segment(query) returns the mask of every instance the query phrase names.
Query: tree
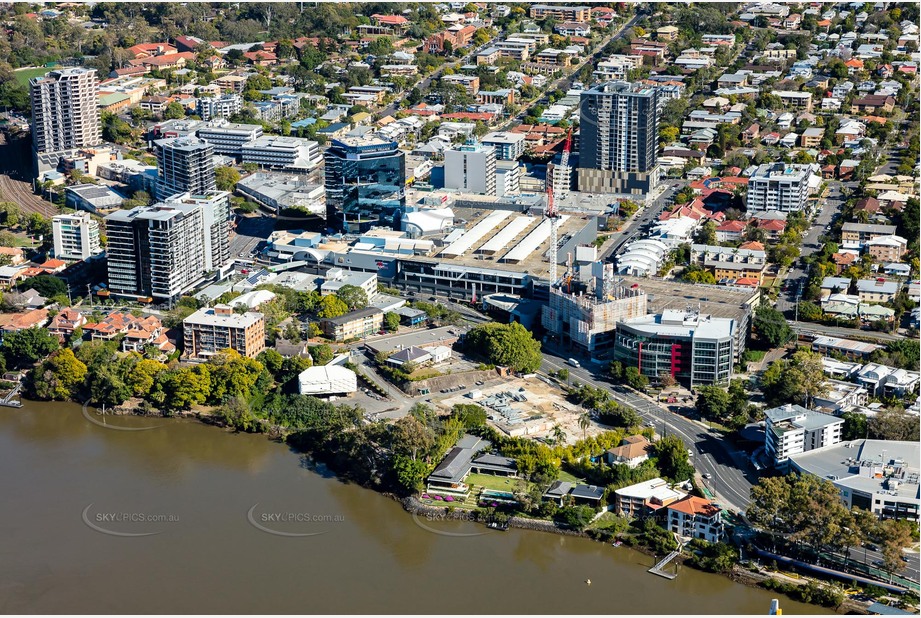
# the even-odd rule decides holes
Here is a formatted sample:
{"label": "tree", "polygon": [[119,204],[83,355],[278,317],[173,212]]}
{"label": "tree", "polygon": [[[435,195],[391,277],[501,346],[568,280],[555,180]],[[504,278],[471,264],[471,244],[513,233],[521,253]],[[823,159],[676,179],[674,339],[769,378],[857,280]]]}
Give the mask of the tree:
{"label": "tree", "polygon": [[240,181],[241,177],[240,173],[236,169],[226,166],[218,166],[214,171],[216,185],[219,190],[232,192],[235,191],[237,183]]}
{"label": "tree", "polygon": [[208,361],[208,371],[210,379],[210,386],[208,397],[211,403],[225,403],[235,397],[249,398],[258,379],[264,368],[262,364],[257,360],[240,355],[235,349],[225,349]]}
{"label": "tree", "polygon": [[38,366],[31,372],[29,381],[33,394],[40,399],[61,400],[74,399],[77,392],[82,386],[87,372],[87,367],[75,357],[73,350],[65,348],[56,351],[46,360]]}
{"label": "tree", "polygon": [[62,295],[66,297],[68,290],[67,284],[60,278],[49,275],[40,275],[26,279],[17,286],[22,290],[34,289],[46,298]]}
{"label": "tree", "polygon": [[390,332],[394,332],[398,330],[400,323],[400,317],[398,313],[392,312],[387,312],[383,317],[383,324],[384,330]]}
{"label": "tree", "polygon": [[313,365],[318,366],[327,364],[335,357],[332,349],[327,343],[315,346],[311,346],[308,350],[313,361]]}
{"label": "tree", "polygon": [[185,117],[185,110],[183,106],[176,101],[172,101],[165,107],[163,114],[164,119],[168,120],[175,119],[180,119]]}
{"label": "tree", "polygon": [[127,357],[125,362],[104,364],[89,374],[88,387],[90,396],[95,403],[116,406],[121,404],[132,396],[132,388],[127,384],[125,372],[137,362],[136,358]]}
{"label": "tree", "polygon": [[508,324],[488,323],[477,326],[467,333],[465,341],[466,349],[484,355],[492,364],[509,367],[519,373],[530,373],[536,371],[540,366],[542,359],[540,342],[534,339],[530,331],[526,330],[519,322]]}
{"label": "tree", "polygon": [[588,412],[586,411],[579,415],[578,422],[580,428],[583,432],[583,441],[586,436],[586,432],[587,428],[591,425],[591,420]]}
{"label": "tree", "polygon": [[842,440],[849,441],[867,437],[868,433],[868,421],[865,415],[858,412],[847,412],[842,415],[844,422],[842,430]]}
{"label": "tree", "polygon": [[170,411],[191,409],[192,405],[199,405],[205,403],[210,394],[211,384],[211,376],[207,365],[197,365],[191,368],[185,367],[160,373],[152,391],[150,397],[154,403],[166,410]]}
{"label": "tree", "polygon": [[395,453],[409,457],[413,461],[424,459],[428,456],[435,445],[435,435],[432,429],[412,415],[408,415],[393,423],[392,446]]}
{"label": "tree", "polygon": [[632,388],[639,391],[643,391],[649,386],[649,379],[639,371],[639,369],[631,366],[626,368],[624,371],[624,379],[626,384]]}
{"label": "tree", "polygon": [[455,404],[452,409],[452,416],[456,418],[462,423],[465,428],[474,428],[486,426],[487,414],[485,409],[478,405],[472,404]]}
{"label": "tree", "polygon": [[725,390],[715,385],[713,386],[702,386],[698,387],[698,397],[696,402],[696,406],[702,417],[719,420],[724,418],[728,414],[730,407],[730,394]]}
{"label": "tree", "polygon": [[563,428],[559,424],[555,424],[551,432],[552,439],[555,445],[559,446],[564,444],[567,436]]}
{"label": "tree", "polygon": [[685,481],[694,475],[694,469],[689,462],[688,451],[683,441],[678,436],[665,436],[655,443],[654,450],[657,460],[657,466],[663,476],[675,482]]}
{"label": "tree", "polygon": [[917,415],[909,414],[902,410],[890,409],[882,409],[867,422],[870,437],[876,439],[889,440],[918,441],[921,433],[921,426]]}
{"label": "tree", "polygon": [[790,361],[781,360],[770,364],[760,378],[761,386],[768,404],[774,406],[795,401],[801,401],[805,407],[809,407],[815,398],[828,392],[828,387],[825,378],[820,355],[806,350],[798,350]]}
{"label": "tree", "polygon": [[904,566],[903,559],[903,549],[909,547],[913,542],[912,535],[913,523],[906,520],[888,519],[879,523],[879,532],[883,542],[882,552],[884,568],[891,574],[901,570]]}
{"label": "tree", "polygon": [[787,343],[791,339],[793,334],[783,314],[767,304],[762,304],[756,309],[754,322],[754,326],[762,339],[772,348],[781,346]]}
{"label": "tree", "polygon": [[421,489],[423,481],[428,473],[429,466],[424,461],[416,460],[401,454],[393,456],[393,469],[398,483],[406,492],[411,493]]}
{"label": "tree", "polygon": [[694,233],[694,239],[695,243],[712,246],[717,244],[716,229],[716,225],[714,221],[709,219]]}
{"label": "tree", "polygon": [[323,319],[330,319],[338,317],[348,313],[349,309],[347,305],[336,295],[326,295],[320,301],[317,316]]}
{"label": "tree", "polygon": [[368,303],[368,299],[366,291],[358,286],[350,285],[344,285],[337,291],[336,295],[348,308],[351,311],[367,307]]}
{"label": "tree", "polygon": [[279,352],[273,348],[267,348],[257,356],[257,359],[272,376],[276,376],[284,361],[284,357]]}
{"label": "tree", "polygon": [[[166,365],[158,361],[150,359],[141,359],[134,367],[132,371],[127,377],[126,381],[134,396],[145,398],[149,396],[159,375],[168,369]],[[87,347],[85,343],[81,348]]]}
{"label": "tree", "polygon": [[12,369],[32,364],[53,352],[59,348],[59,340],[43,328],[34,327],[9,333],[4,336],[2,350],[8,364]]}

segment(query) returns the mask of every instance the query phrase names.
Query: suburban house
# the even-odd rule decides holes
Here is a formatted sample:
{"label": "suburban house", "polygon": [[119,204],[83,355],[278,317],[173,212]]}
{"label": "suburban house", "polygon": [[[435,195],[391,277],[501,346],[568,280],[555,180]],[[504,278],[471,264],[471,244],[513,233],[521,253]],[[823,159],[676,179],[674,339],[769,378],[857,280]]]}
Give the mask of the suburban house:
{"label": "suburban house", "polygon": [[875,303],[884,303],[893,300],[897,294],[900,288],[899,283],[894,281],[888,281],[883,278],[859,280],[856,283],[857,293],[861,302]]}
{"label": "suburban house", "polygon": [[73,308],[65,308],[55,315],[48,327],[49,333],[58,337],[62,342],[73,334],[75,329],[83,327],[87,322],[87,318]]}
{"label": "suburban house", "polygon": [[485,452],[492,446],[489,442],[469,434],[463,436],[446,455],[427,479],[427,491],[460,496],[467,496],[470,488],[464,482],[471,472],[480,474],[484,473],[510,477],[517,477],[517,468],[514,460]]}
{"label": "suburban house", "polygon": [[605,454],[605,459],[609,465],[613,465],[624,464],[631,468],[635,468],[649,458],[649,448],[651,444],[643,435],[635,435],[625,438],[620,446],[607,450]]}
{"label": "suburban house", "polygon": [[895,98],[891,96],[881,95],[868,95],[852,101],[851,112],[853,114],[861,113],[892,112],[895,104]]}
{"label": "suburban house", "polygon": [[145,346],[152,345],[162,352],[169,353],[175,350],[175,346],[168,340],[165,330],[159,318],[154,316],[138,317],[129,313],[113,312],[97,323],[85,323],[82,327],[92,340],[110,340],[120,335],[124,335],[121,346],[122,351],[129,351],[144,352]]}

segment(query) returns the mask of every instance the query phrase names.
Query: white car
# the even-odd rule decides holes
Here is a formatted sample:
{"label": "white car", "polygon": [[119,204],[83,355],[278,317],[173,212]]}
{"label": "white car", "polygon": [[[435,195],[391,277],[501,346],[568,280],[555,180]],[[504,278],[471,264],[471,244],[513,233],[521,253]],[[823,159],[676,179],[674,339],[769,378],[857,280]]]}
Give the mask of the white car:
{"label": "white car", "polygon": [[706,473],[702,475],[702,478],[707,479],[709,479],[708,480],[712,478],[712,476],[710,473]]}

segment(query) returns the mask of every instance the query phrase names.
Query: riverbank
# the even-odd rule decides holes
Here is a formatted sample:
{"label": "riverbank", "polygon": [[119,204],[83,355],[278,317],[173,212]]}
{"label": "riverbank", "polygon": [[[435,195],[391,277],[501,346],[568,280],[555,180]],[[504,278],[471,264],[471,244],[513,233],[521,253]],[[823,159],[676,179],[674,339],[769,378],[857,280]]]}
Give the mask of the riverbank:
{"label": "riverbank", "polygon": [[[475,511],[453,507],[440,507],[424,504],[414,497],[401,498],[391,495],[391,497],[398,500],[406,511],[415,516],[423,516],[429,519],[444,521],[456,521],[475,522],[484,526],[488,523]],[[763,584],[771,580],[784,582],[789,585],[806,585],[808,580],[804,578],[796,579],[781,573],[772,573],[762,569],[754,570],[735,564],[730,573],[710,573],[714,575],[723,575],[734,582],[758,589],[774,589]],[[579,537],[610,545],[607,541],[601,541],[585,531],[571,530],[552,521],[531,519],[514,516],[508,519],[507,524],[513,528]],[[866,604],[857,602],[846,597],[843,603],[832,609],[837,613],[867,615]],[[633,550],[653,558],[659,557],[645,545],[633,543],[627,546]],[[675,559],[672,564],[696,568],[687,563],[689,558],[682,554]],[[701,572],[706,572],[699,569],[694,569]]]}
{"label": "riverbank", "polygon": [[[424,504],[414,496],[402,497],[365,483],[356,482],[366,489],[371,489],[399,503],[405,511],[417,516],[422,516],[431,520],[453,520],[479,523],[485,525],[489,521],[487,512],[475,509],[468,510],[455,506],[443,507]],[[506,519],[509,527],[525,530],[545,532],[563,536],[576,537],[599,540],[588,531],[572,529],[554,521],[515,516]],[[124,405],[110,411],[113,415],[150,417],[155,416],[171,416],[193,418],[205,425],[220,426],[213,417],[211,410],[202,408],[172,415],[162,415],[150,406],[143,405]],[[710,573],[716,575],[727,575],[728,579],[750,586],[759,587],[758,580],[752,581],[744,577],[744,573],[736,574],[742,567],[735,566],[732,573]],[[654,559],[656,553],[636,540],[636,536],[630,536],[628,546]],[[301,449],[289,439],[288,446],[294,450],[314,459],[314,454],[308,450]],[[343,478],[335,468],[331,466],[330,471]],[[314,460],[329,464],[321,456]],[[684,564],[685,557],[678,559],[677,564]],[[694,570],[704,573],[708,571],[695,568]],[[282,435],[271,435],[277,440]],[[759,581],[768,580],[767,575]],[[854,610],[862,609],[854,606]]]}

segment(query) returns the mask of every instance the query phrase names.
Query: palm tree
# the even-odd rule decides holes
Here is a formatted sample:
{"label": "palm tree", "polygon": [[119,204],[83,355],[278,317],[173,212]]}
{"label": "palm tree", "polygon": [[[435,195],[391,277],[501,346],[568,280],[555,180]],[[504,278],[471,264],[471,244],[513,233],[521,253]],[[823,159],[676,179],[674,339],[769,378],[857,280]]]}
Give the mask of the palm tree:
{"label": "palm tree", "polygon": [[552,438],[554,442],[557,446],[561,445],[566,439],[566,433],[558,423],[553,427],[552,434]]}
{"label": "palm tree", "polygon": [[589,412],[585,411],[579,416],[578,423],[583,432],[583,440],[585,440],[587,428],[590,426],[590,417]]}

